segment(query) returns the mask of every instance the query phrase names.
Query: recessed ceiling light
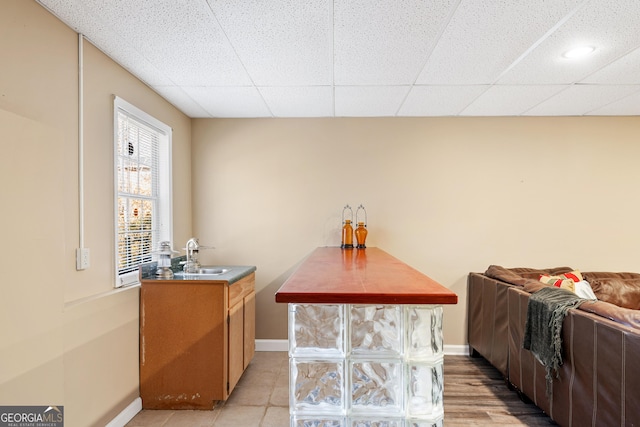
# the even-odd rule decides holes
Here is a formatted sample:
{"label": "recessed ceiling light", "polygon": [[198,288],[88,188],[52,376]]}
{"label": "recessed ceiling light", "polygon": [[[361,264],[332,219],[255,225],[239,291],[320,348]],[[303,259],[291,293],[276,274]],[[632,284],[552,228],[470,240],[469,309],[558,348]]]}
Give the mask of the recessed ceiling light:
{"label": "recessed ceiling light", "polygon": [[578,59],[583,58],[592,54],[595,50],[595,46],[580,46],[567,51],[561,56],[568,59]]}

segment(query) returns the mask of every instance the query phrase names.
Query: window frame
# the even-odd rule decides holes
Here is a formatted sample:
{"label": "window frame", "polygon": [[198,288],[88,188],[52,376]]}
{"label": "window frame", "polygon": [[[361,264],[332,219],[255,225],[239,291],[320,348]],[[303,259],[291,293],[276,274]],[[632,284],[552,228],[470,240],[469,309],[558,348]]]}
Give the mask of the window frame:
{"label": "window frame", "polygon": [[[114,96],[113,120],[114,126],[113,142],[114,200],[114,272],[115,276],[114,287],[119,288],[139,284],[139,275],[137,270],[120,274],[119,269],[119,256],[118,233],[119,229],[118,218],[119,214],[118,209],[120,195],[119,188],[118,163],[118,147],[119,111],[144,124],[158,131],[159,138],[158,143],[158,169],[157,174],[158,184],[157,209],[159,214],[153,217],[153,221],[159,221],[157,242],[152,240],[151,249],[157,250],[161,241],[172,241],[173,232],[172,191],[172,128],[159,120],[118,96]],[[157,255],[152,253],[152,260],[157,262]]]}

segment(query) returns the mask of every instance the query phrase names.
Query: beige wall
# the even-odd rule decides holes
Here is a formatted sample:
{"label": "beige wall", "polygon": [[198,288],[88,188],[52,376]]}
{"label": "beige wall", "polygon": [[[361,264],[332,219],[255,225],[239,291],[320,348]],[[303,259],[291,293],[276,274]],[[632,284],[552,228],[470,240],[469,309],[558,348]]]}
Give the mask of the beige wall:
{"label": "beige wall", "polygon": [[368,244],[383,249],[458,293],[459,305],[445,309],[445,343],[452,345],[466,344],[466,277],[469,271],[484,271],[489,264],[542,267],[569,265],[584,270],[640,270],[636,247],[640,237],[638,222],[640,170],[639,118],[430,118],[194,120],[192,130],[194,231],[202,241],[218,248],[203,255],[207,262],[257,264],[257,338],[286,338],[286,306],[274,304],[274,293],[301,259],[318,246],[340,245],[341,208],[347,203],[356,208],[361,202],[368,209]]}
{"label": "beige wall", "polygon": [[0,4],[0,52],[2,56],[0,71],[0,126],[2,130],[0,166],[3,233],[0,248],[3,264],[0,305],[0,404],[64,405],[67,426],[103,426],[138,396],[138,287],[114,293],[113,183],[113,94],[118,95],[173,127],[173,149],[174,239],[182,243],[191,235],[190,120],[85,40],[84,44],[85,244],[91,251],[91,267],[83,272],[75,270],[75,251],[79,244],[78,182],[78,35],[32,0],[3,0]]}
{"label": "beige wall", "polygon": [[85,244],[91,251],[91,269],[75,271],[75,250],[78,245],[77,35],[31,0],[4,0],[0,5],[0,54],[0,128],[3,132],[0,166],[3,231],[1,255],[5,265],[0,308],[0,404],[64,404],[68,426],[103,425],[138,396],[138,288],[113,293],[113,251],[112,97],[115,93],[173,127],[174,241],[180,244],[193,234],[217,249],[202,253],[204,262],[250,264],[258,266],[258,338],[286,338],[286,307],[273,303],[273,294],[300,261],[317,246],[339,245],[340,214],[345,203],[367,206],[371,245],[380,247],[459,293],[460,305],[446,309],[446,344],[465,344],[466,273],[483,270],[491,263],[513,266],[571,265],[584,270],[640,270],[636,256],[639,167],[638,118],[514,118],[190,120],[87,42],[83,43],[85,60]]}

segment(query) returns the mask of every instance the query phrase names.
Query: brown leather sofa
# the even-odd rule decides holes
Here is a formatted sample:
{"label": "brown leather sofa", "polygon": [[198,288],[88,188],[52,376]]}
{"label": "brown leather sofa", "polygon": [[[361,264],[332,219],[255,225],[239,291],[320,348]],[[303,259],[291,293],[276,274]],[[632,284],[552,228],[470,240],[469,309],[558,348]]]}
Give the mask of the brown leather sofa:
{"label": "brown leather sofa", "polygon": [[590,283],[599,301],[583,303],[579,308],[569,310],[563,322],[562,336],[563,363],[553,380],[551,396],[546,393],[545,367],[527,350],[522,349],[529,295],[545,285],[537,280],[541,274],[555,275],[571,271],[569,267],[549,269],[516,268],[510,269],[491,265],[484,274],[470,273],[468,277],[468,341],[472,352],[483,356],[502,373],[509,384],[532,401],[560,425],[576,427],[640,426],[640,274],[628,273],[582,272],[583,278]]}

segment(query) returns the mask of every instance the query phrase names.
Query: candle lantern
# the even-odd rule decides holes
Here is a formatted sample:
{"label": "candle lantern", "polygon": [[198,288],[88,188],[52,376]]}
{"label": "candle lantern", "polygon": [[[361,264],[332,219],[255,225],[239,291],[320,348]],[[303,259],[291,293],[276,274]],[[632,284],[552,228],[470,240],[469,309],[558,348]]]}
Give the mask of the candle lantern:
{"label": "candle lantern", "polygon": [[[368,233],[367,226],[367,217],[366,210],[362,204],[356,209],[356,217],[357,227],[355,233],[357,244],[357,249],[362,249],[366,248],[365,242]],[[364,221],[360,221],[359,216],[361,209],[364,217]]]}
{"label": "candle lantern", "polygon": [[[347,204],[344,208],[342,214],[342,221],[343,225],[342,230],[342,238],[341,249],[353,249],[353,228],[351,224],[353,219],[353,212],[350,206]],[[346,219],[347,215],[351,215],[349,219]]]}
{"label": "candle lantern", "polygon": [[156,276],[157,278],[172,279],[174,275],[171,269],[171,255],[178,252],[173,250],[169,241],[164,241],[159,243],[160,249],[151,253],[158,254]]}

